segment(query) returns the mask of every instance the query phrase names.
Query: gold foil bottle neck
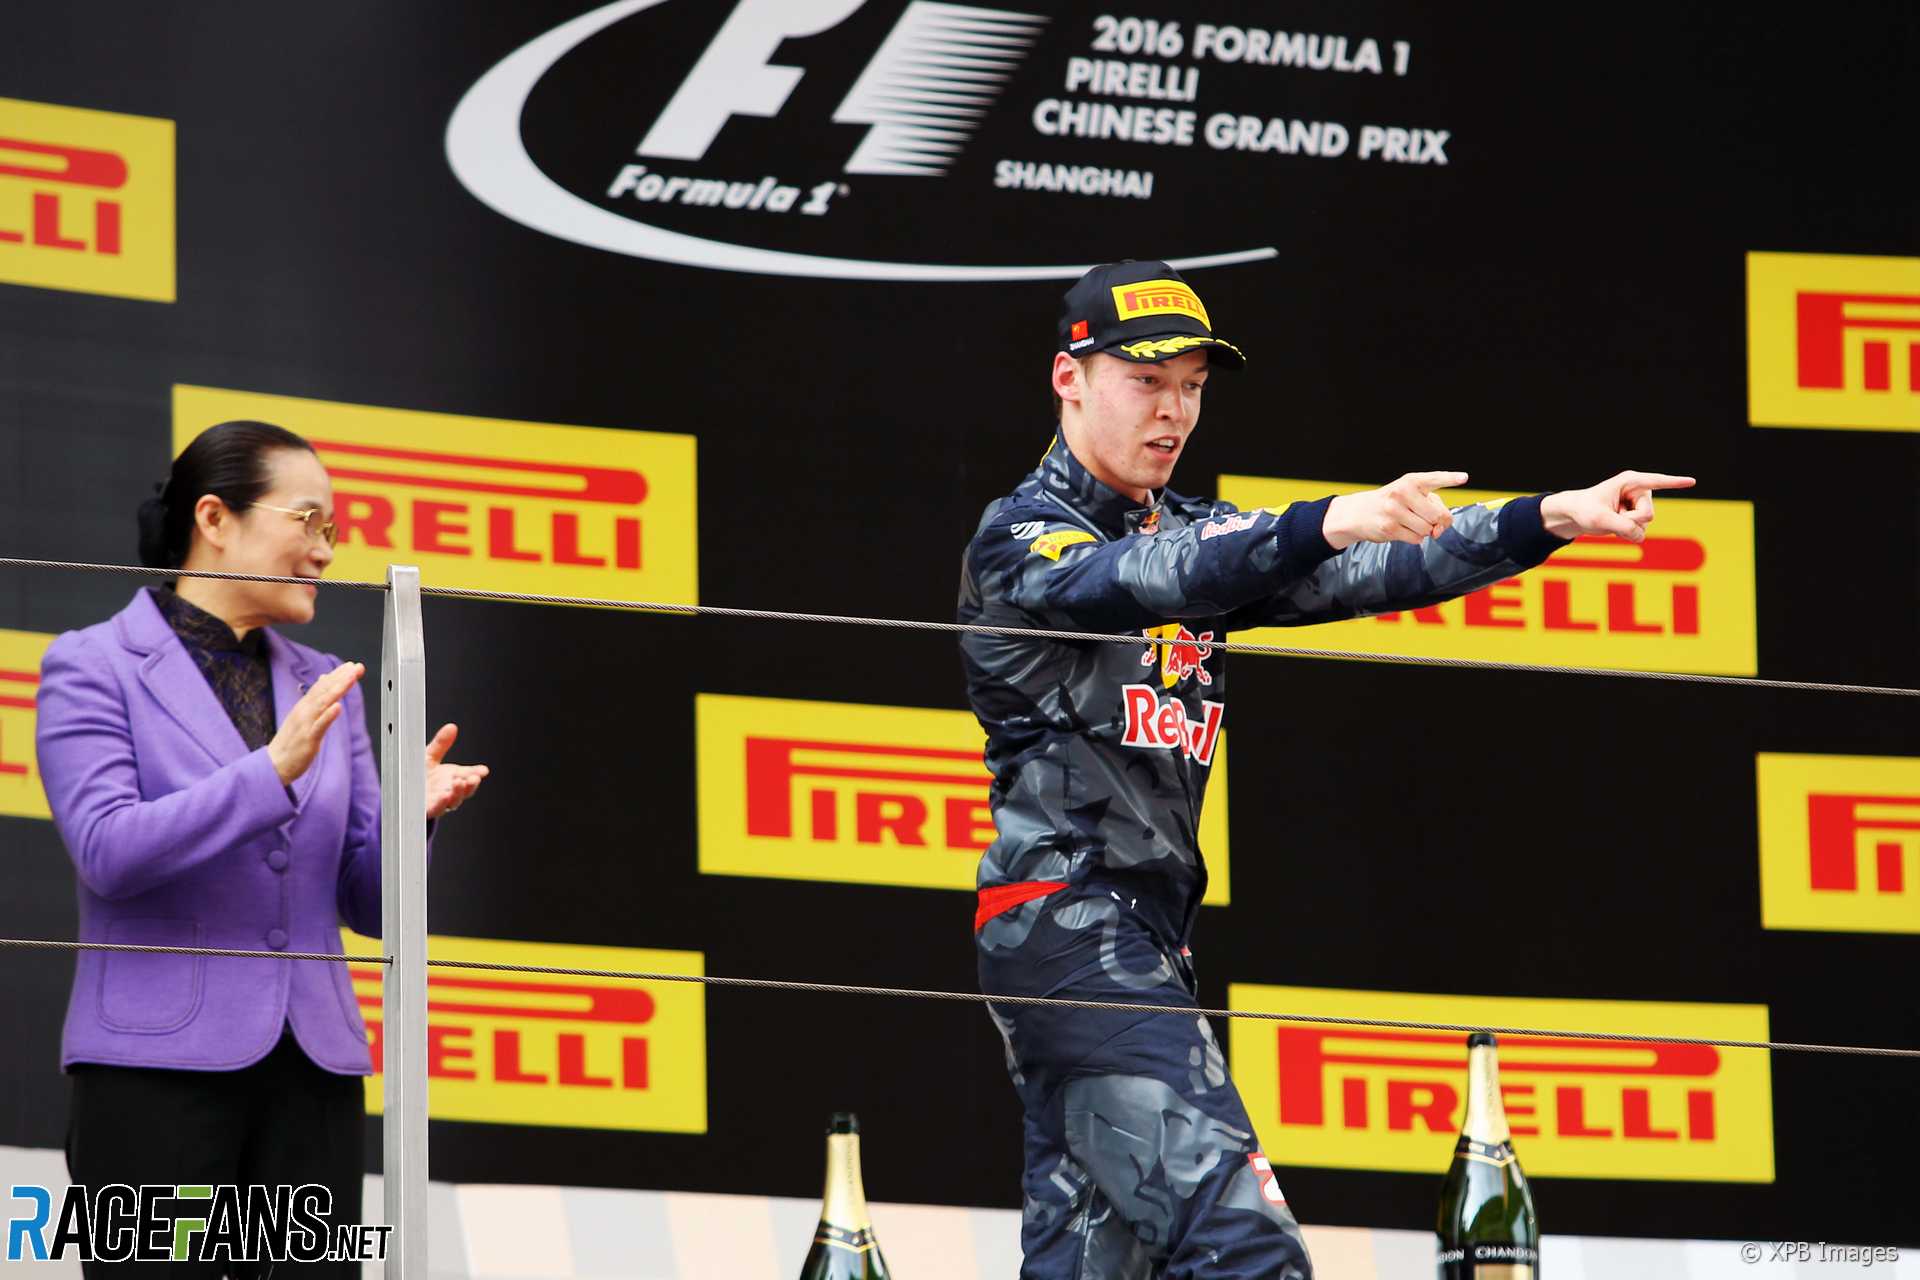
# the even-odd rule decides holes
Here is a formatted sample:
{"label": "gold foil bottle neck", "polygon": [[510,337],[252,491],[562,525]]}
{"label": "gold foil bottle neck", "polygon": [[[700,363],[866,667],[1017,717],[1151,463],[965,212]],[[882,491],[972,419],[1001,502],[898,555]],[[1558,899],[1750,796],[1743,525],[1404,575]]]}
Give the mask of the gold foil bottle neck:
{"label": "gold foil bottle neck", "polygon": [[862,1232],[872,1229],[863,1183],[860,1159],[860,1136],[856,1133],[829,1133],[827,1137],[828,1153],[826,1182],[823,1197],[822,1222],[852,1232]]}
{"label": "gold foil bottle neck", "polygon": [[1511,1134],[1501,1098],[1495,1045],[1486,1037],[1487,1043],[1469,1043],[1469,1073],[1466,1116],[1462,1132],[1471,1142],[1492,1146],[1510,1142]]}

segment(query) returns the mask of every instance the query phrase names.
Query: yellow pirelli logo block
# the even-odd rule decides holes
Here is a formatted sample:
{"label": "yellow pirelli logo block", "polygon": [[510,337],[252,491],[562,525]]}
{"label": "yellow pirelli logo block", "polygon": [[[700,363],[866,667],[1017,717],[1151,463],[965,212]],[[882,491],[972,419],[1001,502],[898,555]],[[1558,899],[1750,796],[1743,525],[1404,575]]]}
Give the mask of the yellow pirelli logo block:
{"label": "yellow pirelli logo block", "polygon": [[1158,314],[1181,314],[1191,316],[1212,332],[1207,311],[1191,288],[1180,281],[1159,279],[1111,287],[1111,291],[1118,318],[1122,322]]}
{"label": "yellow pirelli logo block", "polygon": [[[1718,1048],[1692,1044],[1500,1035],[1499,1060],[1503,1101],[1520,1158],[1530,1175],[1687,1181],[1771,1182],[1775,1175],[1769,1052]],[[1231,1034],[1231,1067],[1258,1133],[1276,1162],[1294,1165],[1438,1174],[1446,1168],[1464,1116],[1467,1075],[1466,1034],[1289,1022],[1235,1021]],[[1769,1039],[1766,1006],[1438,995],[1232,984],[1228,993],[1231,1009],[1404,1021],[1755,1041]]]}
{"label": "yellow pirelli logo block", "polygon": [[[428,978],[429,1113],[432,1118],[547,1127],[698,1133],[707,1131],[705,992],[700,984],[432,968]],[[432,936],[427,947],[430,958],[563,968],[696,975],[705,972],[701,953]],[[368,1028],[374,1074],[366,1089],[369,1115],[383,1109],[381,987],[382,965],[352,965],[352,983]],[[379,943],[342,930],[348,955],[378,957]]]}
{"label": "yellow pirelli logo block", "polygon": [[[1745,502],[1670,498],[1662,494],[1646,541],[1636,545],[1610,536],[1582,537],[1536,568],[1446,603],[1401,613],[1389,613],[1316,627],[1310,636],[1283,628],[1256,629],[1235,639],[1276,644],[1377,653],[1627,669],[1746,675],[1758,672],[1753,505]],[[1243,507],[1276,507],[1374,487],[1351,483],[1222,475],[1219,496]],[[1519,494],[1449,488],[1436,493],[1449,507],[1502,502]]]}
{"label": "yellow pirelli logo block", "polygon": [[1920,758],[1761,753],[1756,758],[1762,922],[1769,929],[1920,934]]}
{"label": "yellow pirelli logo block", "polygon": [[175,125],[171,120],[0,98],[0,282],[163,302],[175,300]]}
{"label": "yellow pirelli logo block", "polygon": [[35,742],[41,661],[55,636],[35,632],[0,630],[0,815],[46,819],[52,818],[38,767]]}
{"label": "yellow pirelli logo block", "polygon": [[1749,419],[1756,427],[1805,427],[1850,430],[1920,431],[1920,258],[1776,253],[1747,254]]}
{"label": "yellow pirelli logo block", "polygon": [[175,386],[173,444],[176,453],[207,427],[232,419],[259,419],[291,429],[311,441],[333,482],[339,541],[331,573],[347,578],[383,580],[388,564],[418,564],[428,585],[624,600],[697,603],[696,442],[692,435],[528,423],[189,386]]}
{"label": "yellow pirelli logo block", "polygon": [[[700,868],[703,873],[974,891],[979,857],[995,836],[988,800],[991,776],[983,764],[984,734],[971,712],[702,694],[696,700]],[[1217,745],[1199,836],[1211,875],[1205,902],[1225,906],[1230,889],[1224,734]]]}

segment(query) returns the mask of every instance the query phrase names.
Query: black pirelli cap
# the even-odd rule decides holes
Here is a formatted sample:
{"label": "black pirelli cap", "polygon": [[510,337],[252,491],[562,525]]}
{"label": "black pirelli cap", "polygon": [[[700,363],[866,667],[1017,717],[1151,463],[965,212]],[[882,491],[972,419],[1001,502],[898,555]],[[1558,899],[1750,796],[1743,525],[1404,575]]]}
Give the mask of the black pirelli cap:
{"label": "black pirelli cap", "polygon": [[1160,362],[1196,349],[1206,349],[1212,366],[1243,367],[1246,359],[1237,347],[1213,335],[1207,310],[1192,289],[1166,261],[1127,261],[1093,267],[1064,294],[1058,332],[1058,348],[1077,358],[1100,352],[1141,363]]}

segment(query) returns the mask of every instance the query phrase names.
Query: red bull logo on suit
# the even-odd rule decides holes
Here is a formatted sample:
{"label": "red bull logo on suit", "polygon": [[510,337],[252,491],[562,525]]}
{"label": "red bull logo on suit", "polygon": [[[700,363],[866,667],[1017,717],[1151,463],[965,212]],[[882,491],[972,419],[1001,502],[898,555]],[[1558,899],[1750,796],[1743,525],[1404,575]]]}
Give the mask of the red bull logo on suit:
{"label": "red bull logo on suit", "polygon": [[1202,686],[1212,686],[1213,677],[1204,664],[1212,656],[1215,633],[1211,630],[1195,635],[1179,623],[1144,630],[1143,634],[1151,640],[1168,641],[1173,643],[1150,644],[1140,660],[1140,667],[1151,668],[1158,663],[1161,668],[1163,686],[1170,689],[1178,687],[1189,676],[1195,676]]}

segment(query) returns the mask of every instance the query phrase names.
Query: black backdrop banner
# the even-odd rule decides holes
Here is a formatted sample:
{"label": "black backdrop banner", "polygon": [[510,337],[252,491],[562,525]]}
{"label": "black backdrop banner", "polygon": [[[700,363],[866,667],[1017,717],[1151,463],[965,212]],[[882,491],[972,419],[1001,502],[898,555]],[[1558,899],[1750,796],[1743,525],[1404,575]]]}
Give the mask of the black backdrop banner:
{"label": "black backdrop banner", "polygon": [[[1045,377],[1058,295],[1085,264],[1128,256],[1176,261],[1251,367],[1216,381],[1175,488],[1256,501],[1456,467],[1488,494],[1584,486],[1630,466],[1699,476],[1644,550],[1584,544],[1563,564],[1430,614],[1286,635],[1295,643],[1905,686],[1920,682],[1915,506],[1920,278],[1911,89],[1920,19],[1892,0],[1797,19],[1716,6],[1502,7],[1453,16],[1414,3],[964,7],[888,0],[625,0],[611,5],[44,6],[11,14],[0,54],[0,555],[131,562],[134,510],[185,438],[224,416],[268,416],[316,440],[347,527],[337,574],[419,563],[428,583],[925,619],[951,617],[958,556],[982,507],[1029,470],[1051,433]],[[1920,1040],[1908,988],[1920,912],[1913,713],[1898,699],[1246,657],[1208,821],[1228,876],[1195,941],[1203,1003],[1692,1035],[1911,1046]],[[949,636],[429,600],[430,708],[494,777],[438,841],[430,918],[449,955],[607,957],[726,974],[969,990],[970,870],[984,838],[984,775]],[[542,1023],[538,983],[442,1026],[431,1153],[435,1178],[814,1195],[823,1115],[858,1109],[876,1198],[975,1205],[1018,1203],[1019,1114],[993,1027],[977,1008],[728,990],[642,1000],[595,988],[579,1026]],[[1518,1141],[1554,1233],[1917,1243],[1908,1172],[1920,1135],[1911,1062],[1739,1052],[1612,1059],[1611,1075],[1516,1044],[1507,1076],[1535,1134]],[[1417,1068],[1236,1022],[1232,1060],[1293,1207],[1312,1224],[1429,1226],[1465,1053],[1441,1038]],[[72,873],[33,773],[32,677],[47,640],[123,606],[129,579],[0,573],[0,772],[7,879],[0,934],[72,937]],[[70,962],[6,956],[0,1145],[59,1146],[66,1098],[57,1048]],[[301,639],[352,658],[377,656],[378,601],[335,591]]]}

